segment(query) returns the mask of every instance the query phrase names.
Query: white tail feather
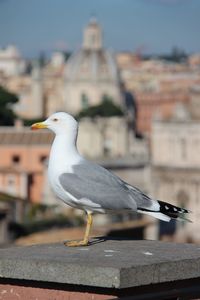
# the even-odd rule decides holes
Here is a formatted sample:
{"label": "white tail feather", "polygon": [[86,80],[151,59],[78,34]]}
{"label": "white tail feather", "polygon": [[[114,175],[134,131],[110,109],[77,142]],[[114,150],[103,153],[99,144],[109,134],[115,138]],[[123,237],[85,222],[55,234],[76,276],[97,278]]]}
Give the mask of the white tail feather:
{"label": "white tail feather", "polygon": [[162,214],[164,213],[155,212],[151,212],[147,211],[137,210],[137,212],[149,215],[155,218],[159,219],[163,221],[169,222],[171,219],[169,216]]}

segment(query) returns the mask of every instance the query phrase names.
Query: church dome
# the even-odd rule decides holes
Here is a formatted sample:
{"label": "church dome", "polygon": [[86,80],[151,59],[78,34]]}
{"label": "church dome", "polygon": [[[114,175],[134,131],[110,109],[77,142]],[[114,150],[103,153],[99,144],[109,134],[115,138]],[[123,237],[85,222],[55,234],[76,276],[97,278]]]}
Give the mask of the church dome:
{"label": "church dome", "polygon": [[96,19],[92,19],[86,27],[84,31],[82,47],[79,51],[72,54],[68,61],[67,61],[65,73],[65,77],[67,81],[110,81],[119,82],[119,76],[116,63],[113,55],[110,51],[103,49],[102,34],[101,26],[97,23]]}
{"label": "church dome", "polygon": [[111,52],[103,48],[102,37],[102,32],[101,28],[95,19],[92,19],[84,30],[82,46],[80,50],[71,55],[71,56],[66,63],[64,75],[64,83],[65,87],[64,98],[64,104],[67,111],[76,114],[81,110],[93,105],[98,105],[106,95],[111,98],[116,104],[120,104],[121,98],[119,83],[119,75],[115,59]]}

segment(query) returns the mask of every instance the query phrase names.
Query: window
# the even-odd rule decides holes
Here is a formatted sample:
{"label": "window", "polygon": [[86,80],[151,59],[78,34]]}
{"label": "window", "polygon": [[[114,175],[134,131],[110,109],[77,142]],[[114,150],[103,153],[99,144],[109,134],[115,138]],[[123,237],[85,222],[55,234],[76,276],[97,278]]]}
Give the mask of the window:
{"label": "window", "polygon": [[81,96],[81,101],[82,109],[87,109],[89,105],[89,101],[87,96],[84,92]]}
{"label": "window", "polygon": [[13,186],[15,183],[15,177],[12,175],[8,175],[7,180],[8,186]]}
{"label": "window", "polygon": [[16,192],[16,180],[15,175],[11,174],[8,174],[7,177],[7,181],[6,192],[11,194],[15,194]]}
{"label": "window", "polygon": [[45,155],[41,155],[39,159],[41,163],[44,163],[47,158],[47,156]]}
{"label": "window", "polygon": [[12,158],[12,162],[16,164],[20,163],[20,161],[21,159],[19,155],[13,155]]}

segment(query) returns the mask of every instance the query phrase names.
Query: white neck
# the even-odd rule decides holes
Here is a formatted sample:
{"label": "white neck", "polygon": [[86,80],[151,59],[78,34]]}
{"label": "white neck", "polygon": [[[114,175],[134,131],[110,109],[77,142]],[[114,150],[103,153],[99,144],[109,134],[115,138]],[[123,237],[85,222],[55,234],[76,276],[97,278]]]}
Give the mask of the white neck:
{"label": "white neck", "polygon": [[71,170],[72,165],[79,163],[82,159],[82,157],[79,153],[76,146],[77,134],[78,133],[71,132],[73,133],[63,134],[57,134],[55,137],[53,144],[51,148],[49,162],[49,171],[53,169],[57,173],[66,172]]}

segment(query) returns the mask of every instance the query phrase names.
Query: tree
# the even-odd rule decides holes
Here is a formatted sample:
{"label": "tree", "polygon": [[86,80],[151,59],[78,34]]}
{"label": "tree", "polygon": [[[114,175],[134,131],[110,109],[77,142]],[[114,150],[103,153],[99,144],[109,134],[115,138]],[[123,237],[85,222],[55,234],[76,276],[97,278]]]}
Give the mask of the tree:
{"label": "tree", "polygon": [[158,58],[166,60],[170,62],[179,63],[186,62],[187,60],[188,55],[187,55],[185,51],[177,47],[173,47],[171,51],[172,52],[168,54],[158,55]]}
{"label": "tree", "polygon": [[122,110],[120,107],[113,103],[112,98],[106,95],[105,95],[102,97],[102,101],[99,105],[91,106],[80,111],[78,115],[77,114],[77,119],[79,119],[83,117],[89,117],[93,118],[97,116],[105,117],[118,116],[122,116],[123,114]]}
{"label": "tree", "polygon": [[175,62],[179,63],[185,61],[187,58],[187,54],[183,51],[185,50],[180,49],[177,47],[173,47],[171,51],[171,59],[174,63]]}
{"label": "tree", "polygon": [[14,125],[14,122],[17,116],[16,115],[13,110],[13,105],[17,103],[18,102],[18,98],[15,94],[10,92],[4,88],[5,87],[0,86],[0,126],[5,125],[3,126],[7,126]]}

